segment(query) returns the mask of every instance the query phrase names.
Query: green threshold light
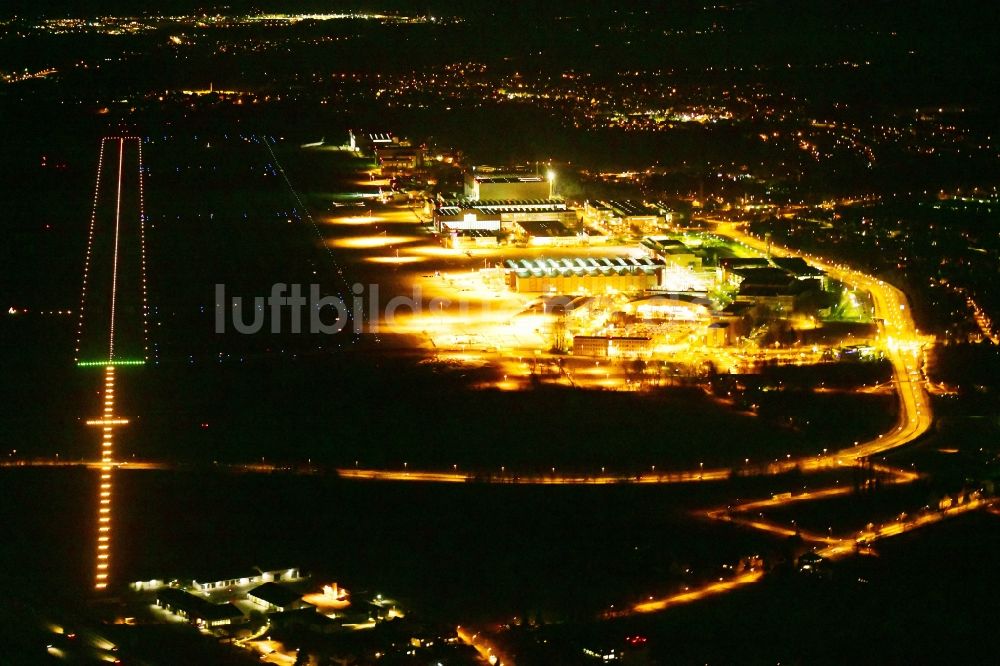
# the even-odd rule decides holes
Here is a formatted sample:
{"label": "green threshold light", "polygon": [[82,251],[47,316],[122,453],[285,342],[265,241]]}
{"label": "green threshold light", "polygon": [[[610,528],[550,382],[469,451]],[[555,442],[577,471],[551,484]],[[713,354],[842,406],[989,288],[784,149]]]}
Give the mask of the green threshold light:
{"label": "green threshold light", "polygon": [[141,366],[147,362],[143,359],[118,359],[114,360],[104,360],[82,361],[77,362],[77,367],[96,367],[119,366]]}

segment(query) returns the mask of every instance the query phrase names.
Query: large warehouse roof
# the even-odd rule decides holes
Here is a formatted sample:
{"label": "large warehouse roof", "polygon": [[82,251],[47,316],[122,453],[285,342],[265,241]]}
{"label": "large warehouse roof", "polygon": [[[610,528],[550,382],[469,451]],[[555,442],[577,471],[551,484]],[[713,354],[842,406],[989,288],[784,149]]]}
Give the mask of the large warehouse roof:
{"label": "large warehouse roof", "polygon": [[507,183],[530,182],[544,182],[544,178],[540,176],[484,176],[476,175],[475,180],[480,183]]}
{"label": "large warehouse roof", "polygon": [[604,275],[640,272],[651,273],[665,265],[662,261],[646,257],[619,257],[544,259],[530,259],[508,260],[504,263],[507,269],[523,276],[562,275],[575,274]]}
{"label": "large warehouse roof", "polygon": [[453,199],[444,201],[439,208],[450,208],[487,210],[494,212],[522,211],[530,208],[542,210],[567,210],[566,203],[559,199],[532,199],[488,200]]}

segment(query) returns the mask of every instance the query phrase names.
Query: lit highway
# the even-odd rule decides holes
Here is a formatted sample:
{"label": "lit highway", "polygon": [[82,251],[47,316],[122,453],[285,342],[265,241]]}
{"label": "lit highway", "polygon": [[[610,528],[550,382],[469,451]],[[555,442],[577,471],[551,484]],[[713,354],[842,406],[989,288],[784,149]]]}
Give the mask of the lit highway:
{"label": "lit highway", "polygon": [[[975,496],[961,504],[912,516],[903,515],[875,527],[870,524],[855,534],[837,536],[830,532],[824,534],[801,529],[797,526],[767,519],[760,510],[788,504],[850,495],[854,488],[836,486],[793,495],[787,494],[769,499],[749,501],[706,511],[702,514],[713,520],[728,522],[783,538],[797,536],[823,558],[834,559],[851,554],[862,548],[870,548],[876,541],[903,534],[939,523],[944,520],[982,509],[996,510],[995,501]],[[762,579],[764,571],[752,569],[729,578],[724,578],[670,595],[635,603],[629,609],[607,612],[602,616],[606,619],[661,611],[677,605],[728,592]],[[914,477],[905,473],[890,479],[891,483],[906,483]]]}
{"label": "lit highway", "polygon": [[543,485],[602,485],[628,483],[649,484],[685,483],[703,481],[716,481],[728,479],[731,473],[729,469],[700,470],[656,473],[655,471],[633,475],[611,474],[579,475],[568,475],[554,470],[547,474],[516,474],[499,469],[494,474],[489,474],[454,471],[450,472],[358,469],[337,469],[337,475],[345,479],[364,480],[453,483],[482,482],[502,484]]}
{"label": "lit highway", "polygon": [[[784,461],[769,466],[769,472],[778,473],[796,467],[804,471],[815,471],[840,466],[856,465],[866,458],[912,442],[926,432],[932,423],[930,401],[921,372],[920,341],[905,297],[901,291],[882,281],[849,268],[805,254],[809,262],[853,288],[871,293],[876,317],[881,320],[880,333],[882,345],[893,367],[894,383],[899,400],[899,414],[896,426],[891,431],[868,441],[825,455]],[[833,558],[852,553],[861,545],[869,546],[876,540],[905,533],[990,504],[978,499],[934,513],[924,514],[914,519],[893,521],[876,529],[842,537],[815,533],[767,519],[762,511],[785,505],[850,495],[853,487],[837,485],[796,494],[787,493],[767,499],[747,501],[702,512],[705,517],[786,538],[796,535],[815,547],[820,557]],[[645,613],[663,610],[675,605],[726,592],[761,579],[762,572],[751,571],[732,578],[710,583],[688,591],[635,604],[627,611],[614,614]],[[739,231],[735,224],[714,220],[718,224],[717,232],[760,252],[767,252],[766,243]],[[872,465],[872,469],[886,476],[889,483],[907,483],[919,477],[916,473],[881,465]],[[800,256],[792,251],[771,245],[771,253],[780,256]]]}
{"label": "lit highway", "polygon": [[[764,576],[764,571],[750,571],[731,578],[715,582],[686,591],[636,604],[630,611],[634,613],[649,613],[662,611],[675,606],[694,602],[715,595],[728,592],[758,581]],[[606,618],[620,617],[629,614],[629,610],[617,613],[613,612],[605,615]]]}
{"label": "lit highway", "polygon": [[501,666],[505,665],[510,666],[514,665],[514,660],[500,652],[492,642],[481,633],[469,628],[459,626],[456,630],[458,638],[464,643],[473,647],[481,657],[483,659],[493,666]]}
{"label": "lit highway", "polygon": [[[771,244],[771,254],[784,257],[800,256],[832,277],[856,289],[871,293],[875,318],[879,321],[881,345],[893,368],[894,380],[900,407],[897,425],[894,429],[869,441],[829,454],[835,463],[839,463],[876,455],[911,442],[926,432],[933,422],[932,411],[922,372],[921,348],[923,343],[918,333],[905,295],[898,289],[883,281],[840,264],[834,263],[811,254],[802,254]],[[712,219],[718,225],[716,232],[763,253],[767,251],[767,243],[743,232],[733,223]],[[804,469],[811,469],[829,462],[821,459],[802,460]]]}

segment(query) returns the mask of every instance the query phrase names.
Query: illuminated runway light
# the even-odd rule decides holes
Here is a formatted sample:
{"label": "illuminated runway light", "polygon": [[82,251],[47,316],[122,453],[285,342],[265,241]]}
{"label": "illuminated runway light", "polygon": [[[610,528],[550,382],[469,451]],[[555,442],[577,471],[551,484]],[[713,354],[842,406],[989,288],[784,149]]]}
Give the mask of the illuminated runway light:
{"label": "illuminated runway light", "polygon": [[342,225],[357,226],[373,224],[383,222],[383,218],[376,216],[347,216],[345,217],[329,217],[323,218],[324,222],[332,224]]}
{"label": "illuminated runway light", "polygon": [[90,268],[90,260],[92,252],[94,233],[96,222],[98,202],[102,177],[104,153],[106,139],[102,138],[99,151],[97,173],[92,206],[91,218],[88,232],[86,253],[83,274],[78,321],[78,333],[75,345],[75,360],[79,360],[78,355],[80,351],[84,321],[86,300],[88,289],[88,279]]}
{"label": "illuminated runway light", "polygon": [[424,261],[424,257],[414,256],[396,256],[374,257],[367,257],[366,261],[379,264],[393,264],[397,265],[417,263]]}
{"label": "illuminated runway light", "polygon": [[361,236],[330,240],[329,244],[335,247],[351,249],[366,249],[379,248],[397,245],[413,243],[421,240],[421,237],[407,236],[392,236],[385,234],[377,234],[379,235]]}
{"label": "illuminated runway light", "polygon": [[117,418],[113,419],[93,419],[86,421],[86,425],[93,426],[104,426],[103,430],[108,431],[112,430],[111,426],[125,425],[129,424],[129,420],[124,418]]}
{"label": "illuminated runway light", "polygon": [[108,358],[110,362],[114,359],[114,345],[118,266],[121,219],[122,178],[124,162],[124,139],[119,139],[119,154],[115,222],[115,228],[113,248],[112,274],[109,329],[109,349]]}
{"label": "illuminated runway light", "polygon": [[144,163],[142,153],[142,139],[137,137],[138,148],[139,178],[139,195],[140,213],[139,218],[140,240],[141,273],[143,338],[144,350],[148,350],[148,315],[149,311],[147,295],[146,272],[145,216],[144,201]]}

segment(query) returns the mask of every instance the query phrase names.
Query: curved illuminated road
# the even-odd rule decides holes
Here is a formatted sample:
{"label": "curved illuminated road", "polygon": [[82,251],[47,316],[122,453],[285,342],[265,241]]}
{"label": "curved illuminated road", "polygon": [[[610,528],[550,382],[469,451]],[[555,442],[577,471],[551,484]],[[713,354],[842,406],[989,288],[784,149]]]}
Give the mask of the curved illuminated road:
{"label": "curved illuminated road", "polygon": [[[893,430],[870,441],[832,453],[827,461],[822,458],[800,461],[806,470],[832,462],[840,463],[876,455],[911,442],[925,433],[931,426],[933,419],[929,396],[926,390],[921,368],[921,342],[906,297],[902,291],[883,281],[843,265],[806,253],[798,253],[771,243],[771,253],[778,257],[804,257],[810,264],[823,270],[831,277],[855,289],[868,292],[872,298],[875,317],[878,321],[881,346],[891,364],[900,407],[897,425]],[[715,233],[730,238],[762,253],[767,251],[767,243],[740,230],[735,223],[717,220],[710,220],[718,225]]]}
{"label": "curved illuminated road", "polygon": [[[770,252],[778,256],[802,256],[834,278],[854,288],[871,294],[876,318],[880,320],[879,328],[880,344],[893,367],[894,383],[899,401],[899,413],[896,425],[890,432],[828,455],[790,461],[772,466],[776,472],[795,467],[808,471],[844,465],[856,465],[868,458],[914,441],[928,430],[932,423],[932,411],[920,367],[921,344],[904,293],[883,281],[855,270],[808,254],[802,255],[772,244]],[[795,495],[785,494],[768,499],[747,501],[701,512],[708,519],[729,522],[782,537],[799,536],[822,557],[832,558],[848,554],[879,539],[894,536],[990,505],[988,501],[977,498],[964,504],[909,519],[905,516],[874,529],[866,528],[856,535],[838,536],[806,532],[796,527],[766,519],[762,510],[790,504],[849,495],[853,487],[836,485]],[[635,604],[628,610],[605,614],[606,618],[661,611],[671,607],[729,591],[760,580],[764,574],[762,570],[752,568],[733,577],[658,599],[653,599]],[[744,233],[731,222],[713,220],[718,225],[717,232],[761,253],[768,251],[765,242]],[[871,469],[884,475],[889,483],[907,483],[919,477],[916,473],[873,463]]]}

